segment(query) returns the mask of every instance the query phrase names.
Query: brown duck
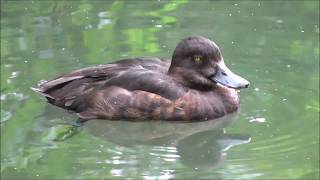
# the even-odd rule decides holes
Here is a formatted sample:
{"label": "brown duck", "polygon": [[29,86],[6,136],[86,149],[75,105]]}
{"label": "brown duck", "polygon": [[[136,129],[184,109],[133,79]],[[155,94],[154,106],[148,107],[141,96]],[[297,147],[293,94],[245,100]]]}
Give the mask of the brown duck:
{"label": "brown duck", "polygon": [[226,114],[234,112],[239,108],[239,98],[236,89],[245,88],[249,85],[248,81],[234,74],[225,66],[223,58],[217,45],[213,42],[206,38],[197,36],[183,39],[176,47],[173,54],[171,64],[170,61],[158,58],[133,58],[121,60],[108,64],[85,68],[65,74],[43,84],[38,88],[31,88],[46,97],[47,101],[51,104],[76,113],[82,120],[97,119],[122,120],[157,120],[180,121],[196,121],[207,120],[220,117]]}

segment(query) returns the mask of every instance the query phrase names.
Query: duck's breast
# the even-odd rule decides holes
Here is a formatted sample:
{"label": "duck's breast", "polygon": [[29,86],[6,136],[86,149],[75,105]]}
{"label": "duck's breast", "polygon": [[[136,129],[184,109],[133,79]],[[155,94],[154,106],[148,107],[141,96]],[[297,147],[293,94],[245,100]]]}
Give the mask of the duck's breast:
{"label": "duck's breast", "polygon": [[232,89],[228,89],[227,92],[225,89],[223,92],[219,91],[203,91],[191,90],[175,102],[185,109],[190,119],[195,120],[206,120],[220,117],[228,113],[235,112],[238,108],[239,102],[237,92]]}

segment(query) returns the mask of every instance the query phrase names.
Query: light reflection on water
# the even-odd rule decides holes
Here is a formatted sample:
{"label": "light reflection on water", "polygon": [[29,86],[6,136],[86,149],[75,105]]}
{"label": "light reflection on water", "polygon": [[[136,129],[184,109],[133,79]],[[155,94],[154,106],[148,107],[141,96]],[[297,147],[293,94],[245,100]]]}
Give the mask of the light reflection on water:
{"label": "light reflection on water", "polygon": [[[143,173],[145,179],[157,177],[148,171],[156,170],[160,177],[165,178],[174,177],[175,169],[172,163],[181,164],[195,170],[206,169],[211,169],[223,162],[227,155],[227,150],[233,146],[244,144],[250,142],[250,136],[243,134],[231,134],[225,132],[224,127],[236,119],[234,116],[227,116],[218,120],[195,123],[178,123],[156,122],[131,122],[111,121],[107,123],[99,120],[94,121],[90,121],[83,127],[85,132],[93,135],[103,141],[110,142],[118,146],[120,151],[114,151],[118,154],[106,159],[97,159],[96,164],[124,165],[128,165],[131,167],[138,167],[142,164],[149,167],[147,171]],[[117,176],[122,176],[127,177],[129,169],[122,169],[118,171],[116,170],[113,172],[118,172]],[[101,153],[106,153],[106,147],[100,144],[101,149],[97,151]],[[142,154],[137,154],[137,152],[142,152]],[[166,169],[172,167],[174,169]]]}

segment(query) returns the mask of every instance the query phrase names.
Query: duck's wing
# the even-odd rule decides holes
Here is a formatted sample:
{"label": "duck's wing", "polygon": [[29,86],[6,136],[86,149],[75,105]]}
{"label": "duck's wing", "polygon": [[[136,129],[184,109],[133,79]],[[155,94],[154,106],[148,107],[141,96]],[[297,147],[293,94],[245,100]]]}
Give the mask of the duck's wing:
{"label": "duck's wing", "polygon": [[142,69],[157,72],[162,74],[166,73],[169,67],[169,62],[162,59],[154,58],[137,58],[135,59],[128,59],[120,60],[110,64],[100,65],[93,67],[84,68],[70,72],[45,83],[41,84],[39,88],[33,88],[40,92],[46,92],[59,87],[68,83],[72,81],[81,79],[85,78],[89,78],[97,80],[107,80],[110,78],[118,76],[125,72],[132,71],[138,71]]}
{"label": "duck's wing", "polygon": [[78,95],[90,86],[93,87],[103,83],[104,81],[113,76],[122,69],[127,69],[124,67],[117,67],[116,64],[107,64],[105,65],[99,65],[99,66],[80,69],[63,75],[42,84],[37,88],[31,88],[35,91],[46,97],[49,100],[55,100],[67,98],[67,99]]}
{"label": "duck's wing", "polygon": [[187,89],[180,84],[175,81],[169,76],[165,73],[155,71],[147,69],[141,66],[142,67],[133,68],[123,71],[116,76],[111,78],[107,81],[105,83],[102,88],[113,86],[121,87],[130,91],[140,90],[143,91],[156,94],[171,100],[175,100],[187,92]]}
{"label": "duck's wing", "polygon": [[178,85],[169,77],[166,74],[170,64],[166,61],[154,58],[155,59],[132,59],[122,60],[111,64],[101,65],[94,67],[85,68],[71,72],[56,78],[43,84],[38,89],[34,88],[34,90],[47,98],[48,102],[63,108],[73,110],[71,105],[76,101],[86,95],[92,94],[96,91],[102,89],[112,86],[116,86],[121,87],[130,91],[139,90],[154,93],[169,99],[176,99],[184,93],[184,89]]}

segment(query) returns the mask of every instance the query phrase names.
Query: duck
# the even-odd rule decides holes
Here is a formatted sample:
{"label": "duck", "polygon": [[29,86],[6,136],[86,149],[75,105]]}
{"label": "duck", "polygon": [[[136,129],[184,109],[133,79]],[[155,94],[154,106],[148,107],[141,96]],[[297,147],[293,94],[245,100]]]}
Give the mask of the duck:
{"label": "duck", "polygon": [[147,121],[153,120],[176,121],[188,122],[209,120],[218,118],[231,113],[236,112],[239,108],[240,104],[238,90],[249,86],[249,81],[235,74],[227,68],[218,45],[212,41],[202,36],[191,36],[183,39],[178,43],[173,53],[171,61],[162,58],[148,57],[124,59],[105,64],[84,68],[67,73],[44,83],[32,89],[46,98],[47,102],[77,115],[82,122],[93,119],[110,120]]}

